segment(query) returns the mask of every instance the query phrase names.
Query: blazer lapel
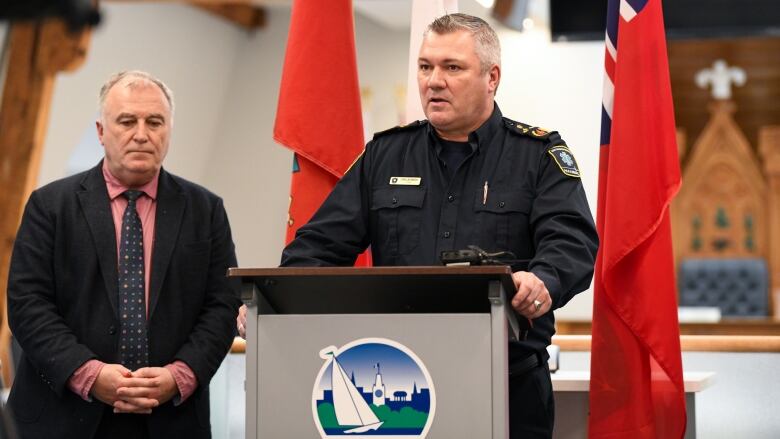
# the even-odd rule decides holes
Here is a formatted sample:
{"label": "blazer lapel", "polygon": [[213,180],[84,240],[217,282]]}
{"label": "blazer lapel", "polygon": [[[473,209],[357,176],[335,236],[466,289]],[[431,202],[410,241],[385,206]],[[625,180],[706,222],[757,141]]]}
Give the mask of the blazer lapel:
{"label": "blazer lapel", "polygon": [[153,315],[171,258],[177,242],[185,208],[185,198],[180,188],[167,172],[161,169],[158,186],[158,193],[156,213],[154,244],[152,258],[150,285],[150,296],[149,319]]}
{"label": "blazer lapel", "polygon": [[118,281],[116,231],[114,225],[107,188],[102,173],[102,162],[89,171],[82,182],[82,190],[77,193],[80,205],[89,227],[96,250],[100,268],[105,284],[107,295],[116,316],[118,313]]}

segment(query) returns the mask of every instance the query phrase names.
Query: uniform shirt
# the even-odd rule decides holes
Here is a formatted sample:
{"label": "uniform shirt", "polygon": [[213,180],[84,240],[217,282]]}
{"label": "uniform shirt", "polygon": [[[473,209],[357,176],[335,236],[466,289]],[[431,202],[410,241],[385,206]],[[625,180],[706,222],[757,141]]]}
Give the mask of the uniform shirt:
{"label": "uniform shirt", "polygon": [[476,143],[460,142],[445,140],[435,134],[437,156],[440,160],[445,171],[449,182],[465,159],[469,157],[476,149]]}
{"label": "uniform shirt", "polygon": [[[587,288],[591,280],[598,240],[592,216],[573,158],[568,154],[562,164],[560,152],[567,150],[557,133],[549,133],[503,118],[497,104],[490,118],[467,138],[472,150],[450,177],[441,157],[443,147],[427,120],[377,134],[367,146],[363,155],[339,182],[309,223],[299,229],[294,240],[283,251],[281,266],[348,266],[370,244],[374,265],[382,266],[440,265],[441,251],[464,249],[473,244],[489,252],[512,251],[518,259],[529,260],[528,269],[543,281],[552,298],[552,310],[563,306],[577,293]],[[553,312],[536,319],[526,341],[511,344],[510,362],[538,351],[544,356],[554,330]]]}

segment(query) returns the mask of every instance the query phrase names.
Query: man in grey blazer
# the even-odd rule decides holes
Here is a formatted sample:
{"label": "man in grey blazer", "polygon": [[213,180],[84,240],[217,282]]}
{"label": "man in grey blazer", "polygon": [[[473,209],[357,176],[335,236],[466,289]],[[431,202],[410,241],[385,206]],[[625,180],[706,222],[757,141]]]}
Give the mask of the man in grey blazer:
{"label": "man in grey blazer", "polygon": [[226,279],[226,268],[237,265],[229,224],[221,199],[204,188],[166,172],[161,166],[168,149],[173,119],[172,92],[161,81],[144,72],[134,71],[113,75],[101,90],[97,134],[105,150],[105,158],[91,170],[53,182],[33,192],[27,204],[14,246],[8,285],[9,324],[23,352],[8,402],[22,438],[210,438],[208,384],[231,345],[239,302],[235,286]]}

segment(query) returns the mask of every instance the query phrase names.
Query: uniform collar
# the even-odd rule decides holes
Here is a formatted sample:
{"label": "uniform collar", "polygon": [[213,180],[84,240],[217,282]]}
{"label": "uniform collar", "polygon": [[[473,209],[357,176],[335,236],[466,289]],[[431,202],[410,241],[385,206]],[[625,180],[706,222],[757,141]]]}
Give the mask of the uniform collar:
{"label": "uniform collar", "polygon": [[[498,106],[494,101],[494,108],[490,117],[476,130],[469,134],[468,141],[475,153],[479,153],[483,147],[487,147],[502,125],[503,116]],[[427,125],[429,144],[433,146],[436,150],[437,154],[441,152],[442,145],[436,132],[434,127],[429,123]]]}
{"label": "uniform collar", "polygon": [[480,149],[489,145],[495,135],[502,125],[503,116],[497,104],[494,101],[494,108],[490,117],[475,131],[469,135],[469,141],[477,144]]}

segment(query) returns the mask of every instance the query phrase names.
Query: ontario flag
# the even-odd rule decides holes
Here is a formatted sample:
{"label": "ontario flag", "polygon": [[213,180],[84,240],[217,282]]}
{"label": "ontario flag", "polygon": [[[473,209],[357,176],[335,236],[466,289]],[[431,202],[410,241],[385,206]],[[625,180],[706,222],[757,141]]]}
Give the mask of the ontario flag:
{"label": "ontario flag", "polygon": [[[286,236],[285,244],[293,239],[298,228],[307,223],[338,181],[355,161],[364,147],[362,114],[355,51],[353,10],[351,0],[328,0],[326,8],[321,0],[294,0],[274,130],[274,139],[294,152]],[[370,259],[367,253],[357,260],[356,265],[370,265]]]}
{"label": "ontario flag", "polygon": [[670,203],[681,185],[661,0],[609,0],[607,16],[604,97],[603,103],[597,217],[601,245],[596,264],[592,336],[589,438],[682,438],[685,431],[686,417],[669,210]]}

